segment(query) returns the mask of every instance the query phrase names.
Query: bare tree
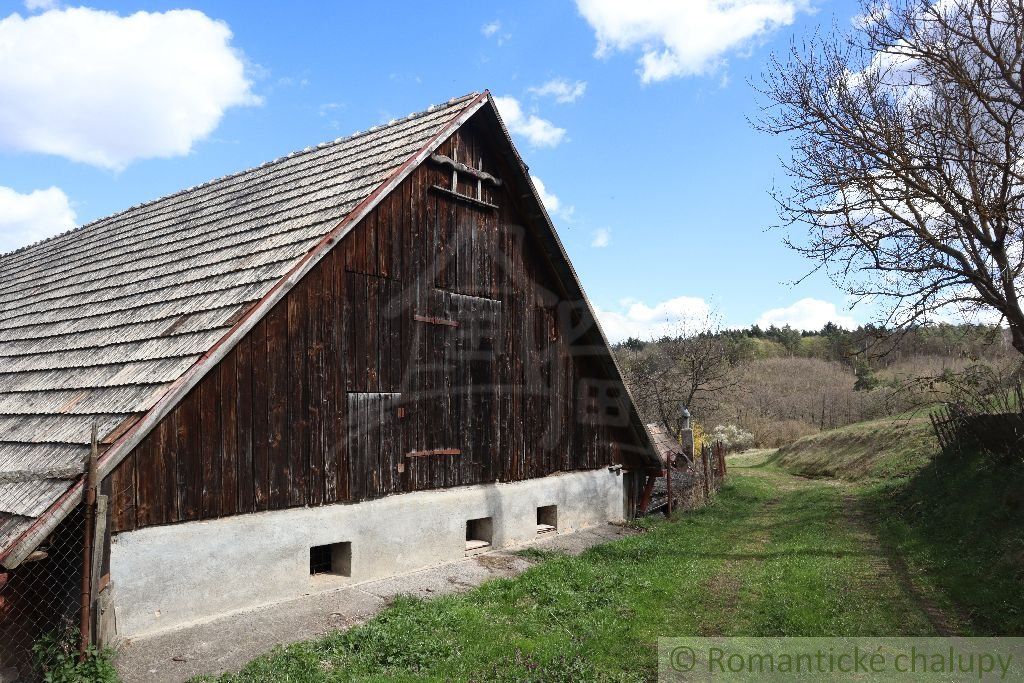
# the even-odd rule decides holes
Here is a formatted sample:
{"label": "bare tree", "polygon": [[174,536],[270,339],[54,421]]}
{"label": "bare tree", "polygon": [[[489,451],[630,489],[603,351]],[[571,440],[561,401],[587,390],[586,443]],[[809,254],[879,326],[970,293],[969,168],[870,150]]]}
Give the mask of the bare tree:
{"label": "bare tree", "polygon": [[702,412],[708,412],[725,390],[735,386],[735,379],[728,358],[728,344],[719,333],[718,322],[712,315],[699,324],[681,325],[673,334],[645,344],[634,340],[620,348],[619,354],[625,377],[645,419],[662,423],[671,433],[678,434],[682,428],[682,408],[687,407],[699,418]]}
{"label": "bare tree", "polygon": [[813,260],[858,300],[870,299],[883,306],[885,327],[899,330],[953,309],[970,315],[994,310],[1007,322],[1014,348],[1024,355],[1024,316],[1018,290],[1024,267],[1024,194],[1022,148],[1024,140],[1024,0],[894,0],[890,2],[867,2],[853,27],[793,45],[787,57],[774,57],[761,91],[768,99],[759,129],[792,137],[793,155],[785,165],[792,182],[787,189],[774,193],[786,226],[809,226],[809,240],[792,232],[786,242]]}

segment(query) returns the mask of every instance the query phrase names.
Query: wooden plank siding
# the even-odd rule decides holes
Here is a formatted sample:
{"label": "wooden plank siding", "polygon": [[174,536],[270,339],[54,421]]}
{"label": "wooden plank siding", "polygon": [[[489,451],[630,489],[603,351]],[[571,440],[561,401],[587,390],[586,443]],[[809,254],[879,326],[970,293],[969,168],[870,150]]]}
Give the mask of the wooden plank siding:
{"label": "wooden plank siding", "polygon": [[110,475],[113,531],[124,531],[148,526],[300,506],[353,502],[410,491],[541,477],[557,472],[605,467],[617,462],[617,453],[644,448],[628,425],[625,394],[618,383],[610,381],[579,329],[579,291],[561,281],[522,207],[527,189],[520,168],[511,166],[491,125],[472,121],[441,145],[438,153],[502,179],[500,186],[462,174],[454,186],[452,168],[426,162],[389,195],[280,302]]}

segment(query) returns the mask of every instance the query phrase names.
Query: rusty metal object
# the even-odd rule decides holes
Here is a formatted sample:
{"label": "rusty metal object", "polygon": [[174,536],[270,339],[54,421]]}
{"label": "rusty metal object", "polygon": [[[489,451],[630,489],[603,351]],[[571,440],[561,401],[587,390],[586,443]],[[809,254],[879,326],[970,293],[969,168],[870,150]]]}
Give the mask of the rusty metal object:
{"label": "rusty metal object", "polygon": [[450,320],[437,317],[418,315],[419,314],[413,316],[414,321],[431,324],[448,326],[457,328],[461,325],[458,321]]}
{"label": "rusty metal object", "polygon": [[461,455],[461,449],[455,448],[450,448],[448,449],[436,449],[421,451],[412,451],[406,454],[406,457],[421,457],[437,455]]}
{"label": "rusty metal object", "polygon": [[638,503],[637,515],[642,515],[646,513],[657,477],[661,475],[661,472],[655,473],[651,472],[648,476],[639,504]]}

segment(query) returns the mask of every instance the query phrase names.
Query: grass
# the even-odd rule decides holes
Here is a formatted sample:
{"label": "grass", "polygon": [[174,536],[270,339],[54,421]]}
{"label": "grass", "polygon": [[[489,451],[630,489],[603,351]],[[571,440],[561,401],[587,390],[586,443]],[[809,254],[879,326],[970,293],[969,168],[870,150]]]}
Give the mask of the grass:
{"label": "grass", "polygon": [[727,455],[727,462],[729,468],[738,467],[747,468],[760,466],[769,463],[776,453],[776,449],[752,449],[743,452],[730,454]]}
{"label": "grass", "polygon": [[965,631],[973,635],[1024,635],[1024,465],[996,464],[990,455],[971,454],[958,461],[932,463],[911,480],[881,482],[865,489],[861,495],[877,520],[877,529],[884,543],[902,556],[923,587],[955,610]]}
{"label": "grass", "polygon": [[658,634],[699,629],[702,613],[689,607],[700,603],[703,585],[717,570],[739,524],[753,513],[764,493],[756,483],[739,482],[725,493],[721,503],[674,523],[647,523],[645,533],[592,549],[580,556],[526,552],[540,563],[516,578],[491,581],[470,593],[424,601],[404,597],[364,625],[314,641],[293,645],[257,659],[238,673],[222,676],[221,681],[417,680],[421,679],[488,680],[647,680],[655,675],[655,652],[652,645]]}
{"label": "grass", "polygon": [[878,547],[871,543],[849,519],[843,489],[831,486],[808,486],[785,494],[768,516],[771,532],[764,561],[747,563],[743,575],[744,585],[738,610],[744,621],[729,635],[772,636],[830,636],[929,635],[933,633],[930,625],[887,567]]}
{"label": "grass", "polygon": [[815,483],[810,491],[786,487],[794,478],[764,467],[754,476],[734,475],[713,506],[672,521],[644,521],[644,533],[591,549],[579,557],[530,551],[523,554],[540,563],[516,578],[491,581],[472,592],[425,601],[403,597],[365,625],[318,639],[281,648],[218,680],[225,683],[238,681],[569,680],[642,681],[656,678],[656,638],[667,635],[819,635],[823,633],[888,634],[928,632],[926,623],[906,618],[910,608],[896,586],[874,583],[873,556],[854,534],[845,532],[838,513],[843,503],[837,492]]}
{"label": "grass", "polygon": [[892,418],[858,423],[808,436],[779,449],[769,461],[796,474],[813,477],[832,477],[852,481],[891,479],[912,476],[927,466],[938,447],[929,419],[924,416],[903,418]]}
{"label": "grass", "polygon": [[427,601],[403,597],[363,626],[278,649],[217,680],[226,683],[273,680],[287,682],[454,680],[540,681],[559,680],[645,681],[656,678],[656,643],[659,636],[717,635],[746,636],[868,636],[933,635],[938,627],[933,608],[956,615],[944,623],[965,634],[1020,635],[1024,630],[1024,467],[996,466],[990,457],[976,455],[952,462],[939,459],[925,421],[863,423],[805,439],[781,451],[759,451],[729,457],[730,480],[712,506],[672,521],[642,520],[641,534],[591,549],[579,557],[530,549],[519,553],[537,564],[519,577],[492,581],[471,592]]}
{"label": "grass", "polygon": [[1024,464],[1002,460],[990,454],[969,453],[955,459],[941,454],[926,418],[899,422],[887,421],[866,422],[803,439],[764,459],[770,464],[804,476],[831,476],[857,483],[857,496],[886,550],[901,558],[917,589],[951,615],[957,630],[972,635],[1024,635]]}

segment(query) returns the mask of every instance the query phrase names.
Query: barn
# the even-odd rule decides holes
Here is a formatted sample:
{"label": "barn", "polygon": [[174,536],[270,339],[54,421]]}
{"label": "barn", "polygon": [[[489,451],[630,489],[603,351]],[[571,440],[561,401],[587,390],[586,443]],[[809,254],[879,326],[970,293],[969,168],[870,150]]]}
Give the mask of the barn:
{"label": "barn", "polygon": [[45,615],[80,621],[90,641],[137,637],[243,609],[449,561],[477,552],[631,516],[638,482],[661,466],[572,266],[488,92],[457,98],[417,114],[135,207],[0,258],[0,639],[12,644]]}

